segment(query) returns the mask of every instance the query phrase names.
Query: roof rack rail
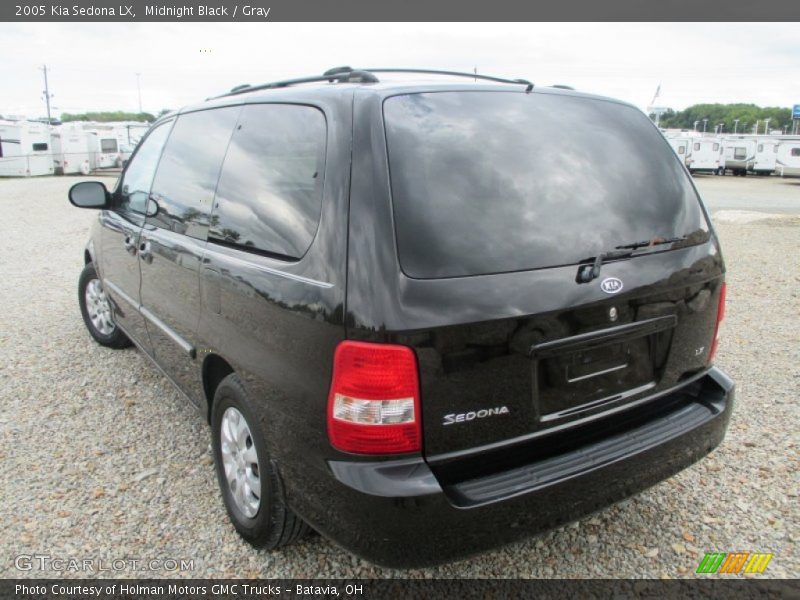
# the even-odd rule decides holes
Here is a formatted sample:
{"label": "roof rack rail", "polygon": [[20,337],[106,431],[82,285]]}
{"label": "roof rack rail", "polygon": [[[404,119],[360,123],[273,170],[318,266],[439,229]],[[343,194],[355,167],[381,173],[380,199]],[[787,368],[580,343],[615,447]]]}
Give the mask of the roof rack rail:
{"label": "roof rack rail", "polygon": [[339,67],[334,69],[330,69],[320,76],[314,76],[283,80],[255,85],[244,84],[236,86],[226,93],[207,99],[210,100],[247,93],[254,91],[287,87],[298,84],[329,81],[327,82],[350,83],[377,83],[379,80],[372,74],[362,70],[352,69],[349,67]]}
{"label": "roof rack rail", "polygon": [[526,85],[526,92],[531,92],[535,84],[525,79],[511,79],[485,75],[475,73],[441,70],[418,69],[404,68],[368,68],[363,70],[370,73],[399,73],[422,74],[428,74],[461,77],[484,80],[502,83]]}
{"label": "roof rack rail", "polygon": [[396,68],[382,68],[354,69],[348,66],[342,66],[329,69],[320,76],[314,76],[283,80],[256,85],[244,84],[236,86],[226,93],[207,99],[210,100],[227,97],[260,90],[282,88],[304,83],[325,82],[323,81],[342,83],[376,83],[380,80],[373,73],[400,73],[441,75],[463,77],[526,86],[526,92],[530,92],[535,85],[526,79],[509,79],[473,73],[439,70]]}

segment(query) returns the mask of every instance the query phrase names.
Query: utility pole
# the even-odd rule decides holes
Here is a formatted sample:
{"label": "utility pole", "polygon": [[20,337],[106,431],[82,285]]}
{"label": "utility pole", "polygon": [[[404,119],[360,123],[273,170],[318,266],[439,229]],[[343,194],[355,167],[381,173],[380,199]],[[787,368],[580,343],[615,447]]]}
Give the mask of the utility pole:
{"label": "utility pole", "polygon": [[766,118],[765,121],[765,135],[769,135],[769,132],[768,125],[771,118]]}
{"label": "utility pole", "polygon": [[139,113],[142,113],[142,102],[141,98],[140,77],[141,73],[137,72],[136,75],[137,81],[138,103]]}
{"label": "utility pole", "polygon": [[739,119],[735,119],[733,120],[734,124],[734,134],[738,133],[737,132],[738,125],[739,121]]}
{"label": "utility pole", "polygon": [[47,66],[43,65],[42,69],[44,74],[44,86],[45,84],[44,97],[46,102],[47,112],[47,119],[48,127],[51,123],[51,113],[50,100],[52,96],[49,92],[48,80],[47,75]]}
{"label": "utility pole", "polygon": [[703,131],[705,134],[707,127],[708,118],[704,118],[706,119],[703,119],[703,126],[704,124]]}

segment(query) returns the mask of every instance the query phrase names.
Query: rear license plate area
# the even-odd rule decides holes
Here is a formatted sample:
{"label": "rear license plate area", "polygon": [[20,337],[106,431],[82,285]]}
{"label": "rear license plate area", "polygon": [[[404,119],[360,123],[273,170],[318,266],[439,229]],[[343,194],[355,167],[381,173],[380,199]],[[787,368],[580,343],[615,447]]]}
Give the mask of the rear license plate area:
{"label": "rear license plate area", "polygon": [[541,426],[552,425],[554,421],[576,418],[586,412],[614,403],[630,399],[655,386],[658,373],[657,357],[661,356],[664,344],[669,343],[675,318],[667,317],[562,339],[533,348],[533,400],[536,414]]}

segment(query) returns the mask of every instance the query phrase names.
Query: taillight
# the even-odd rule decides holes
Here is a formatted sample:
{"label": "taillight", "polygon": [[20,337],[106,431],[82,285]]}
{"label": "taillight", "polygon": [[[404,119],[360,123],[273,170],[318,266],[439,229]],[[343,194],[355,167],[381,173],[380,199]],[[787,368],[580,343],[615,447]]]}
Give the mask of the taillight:
{"label": "taillight", "polygon": [[407,346],[349,341],[344,341],[337,346],[334,357],[333,375],[328,402],[328,433],[331,444],[341,451],[364,454],[389,454],[415,452],[421,450],[421,423],[419,385],[415,353]]}
{"label": "taillight", "polygon": [[709,365],[712,362],[717,349],[719,339],[720,325],[724,318],[726,298],[726,291],[727,287],[725,281],[721,284],[718,303],[718,308],[713,340],[708,358]]}

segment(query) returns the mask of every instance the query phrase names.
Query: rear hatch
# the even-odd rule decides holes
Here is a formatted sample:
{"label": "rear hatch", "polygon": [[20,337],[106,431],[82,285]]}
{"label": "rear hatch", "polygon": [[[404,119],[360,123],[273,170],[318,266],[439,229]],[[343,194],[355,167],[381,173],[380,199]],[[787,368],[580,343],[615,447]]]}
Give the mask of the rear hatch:
{"label": "rear hatch", "polygon": [[608,419],[692,377],[706,366],[714,327],[723,266],[710,226],[689,176],[657,129],[637,110],[622,103],[567,94],[483,90],[403,94],[387,98],[383,105],[397,257],[402,273],[384,322],[385,339],[413,346],[419,360],[425,454],[439,478],[458,478],[460,472],[500,467],[486,463],[492,449],[553,437],[593,419]]}

